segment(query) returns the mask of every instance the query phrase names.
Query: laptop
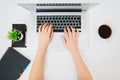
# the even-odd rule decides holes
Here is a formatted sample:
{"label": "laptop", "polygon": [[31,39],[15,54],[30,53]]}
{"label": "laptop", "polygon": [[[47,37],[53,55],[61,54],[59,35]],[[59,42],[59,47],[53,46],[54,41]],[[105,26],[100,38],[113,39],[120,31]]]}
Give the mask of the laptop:
{"label": "laptop", "polygon": [[36,34],[38,31],[39,24],[40,25],[46,22],[51,23],[55,26],[53,27],[54,31],[54,37],[49,47],[49,49],[62,50],[66,49],[65,48],[63,43],[61,37],[63,34],[63,28],[67,26],[73,26],[75,28],[79,29],[80,33],[79,42],[79,46],[80,50],[86,50],[89,46],[89,27],[88,20],[89,22],[88,16],[88,12],[87,14],[88,9],[89,9],[97,5],[99,3],[51,3],[47,2],[49,3],[45,3],[39,2],[41,3],[19,3],[19,5],[30,11],[33,15],[35,22],[33,23],[37,26],[35,27],[36,29]]}

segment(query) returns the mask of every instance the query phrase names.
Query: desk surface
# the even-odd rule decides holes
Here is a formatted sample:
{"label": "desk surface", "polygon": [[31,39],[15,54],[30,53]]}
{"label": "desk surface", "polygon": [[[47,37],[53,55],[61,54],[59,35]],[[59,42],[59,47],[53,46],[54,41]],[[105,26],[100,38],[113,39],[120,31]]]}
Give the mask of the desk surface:
{"label": "desk surface", "polygon": [[[120,24],[119,20],[120,16],[120,8],[119,10],[120,4],[119,6],[120,1],[118,0],[100,0],[100,5],[97,6],[88,11],[89,15],[89,49],[86,50],[81,52],[81,54],[84,60],[91,72],[94,78],[94,80],[119,80],[120,78],[119,74],[120,74],[120,48]],[[3,0],[1,1],[0,2],[0,48],[0,58],[2,57],[4,53],[11,44],[11,41],[8,41],[7,37],[6,39],[7,33],[7,32],[11,30],[12,28],[12,24],[23,23],[21,24],[26,24],[28,29],[27,30],[27,40],[26,42],[27,48],[16,48],[16,50],[17,50],[22,53],[22,54],[28,58],[33,61],[36,53],[37,45],[37,41],[38,35],[36,32],[36,28],[34,24],[31,24],[33,20],[33,19],[30,12],[16,4],[20,2],[17,0]],[[62,51],[48,50],[47,53],[45,63],[45,80],[77,80],[76,72],[75,68],[74,63],[70,54],[66,51]],[[101,24],[106,24],[110,25],[113,31],[111,38],[107,39],[109,40],[104,40],[100,38],[97,32],[98,28]],[[24,73],[22,77],[21,76],[21,80],[28,80],[28,78],[32,63],[31,64]]]}

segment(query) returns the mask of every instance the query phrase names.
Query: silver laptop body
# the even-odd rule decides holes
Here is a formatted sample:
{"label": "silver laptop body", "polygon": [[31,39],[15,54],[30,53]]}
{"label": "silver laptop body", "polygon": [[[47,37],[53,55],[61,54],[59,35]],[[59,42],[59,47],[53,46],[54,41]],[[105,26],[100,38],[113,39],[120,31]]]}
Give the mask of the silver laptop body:
{"label": "silver laptop body", "polygon": [[30,11],[31,11],[33,18],[34,21],[33,22],[35,26],[34,28],[36,28],[36,34],[37,32],[37,28],[38,28],[40,24],[47,22],[50,23],[54,23],[55,30],[53,31],[55,32],[54,37],[49,47],[49,49],[60,50],[65,50],[64,44],[63,43],[61,37],[63,34],[63,30],[62,30],[65,26],[69,25],[67,26],[72,26],[80,30],[79,45],[80,50],[84,50],[88,48],[89,46],[89,20],[88,16],[89,17],[87,12],[88,10],[89,9],[95,6],[96,5],[98,4],[96,3],[20,3],[19,5],[29,10]]}

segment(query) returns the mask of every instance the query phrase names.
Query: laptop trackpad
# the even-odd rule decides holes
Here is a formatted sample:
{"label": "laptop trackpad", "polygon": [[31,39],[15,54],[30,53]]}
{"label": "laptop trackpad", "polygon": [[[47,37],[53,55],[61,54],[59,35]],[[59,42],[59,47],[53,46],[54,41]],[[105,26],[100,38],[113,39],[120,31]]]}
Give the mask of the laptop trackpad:
{"label": "laptop trackpad", "polygon": [[[51,50],[51,49],[56,50],[57,50],[60,51],[58,50],[62,51],[66,49],[63,43],[62,38],[63,33],[55,33],[52,41],[50,44],[48,49]],[[88,47],[88,36],[86,35],[80,35],[78,42],[79,45],[79,49],[82,50],[86,50]]]}
{"label": "laptop trackpad", "polygon": [[50,44],[48,49],[60,50],[65,48],[63,43],[62,38],[63,33],[54,33],[54,36],[52,42]]}

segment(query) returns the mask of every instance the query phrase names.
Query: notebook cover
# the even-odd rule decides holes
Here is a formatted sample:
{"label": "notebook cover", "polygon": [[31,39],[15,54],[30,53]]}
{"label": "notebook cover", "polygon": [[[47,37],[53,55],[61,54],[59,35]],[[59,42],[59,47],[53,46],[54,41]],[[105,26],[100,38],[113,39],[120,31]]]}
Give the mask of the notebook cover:
{"label": "notebook cover", "polygon": [[11,47],[9,47],[7,51],[6,51],[4,55],[0,61],[0,80],[17,80],[22,74],[23,73],[30,62],[30,60],[29,60],[22,55],[14,49]]}

